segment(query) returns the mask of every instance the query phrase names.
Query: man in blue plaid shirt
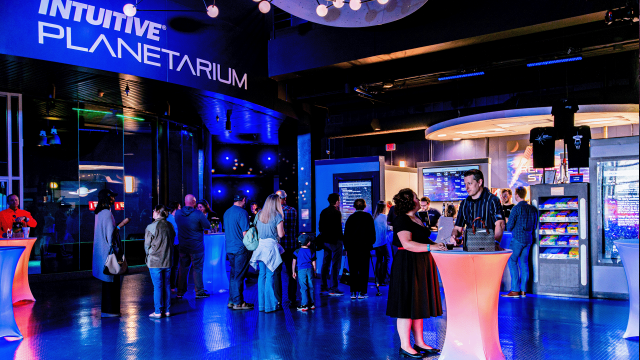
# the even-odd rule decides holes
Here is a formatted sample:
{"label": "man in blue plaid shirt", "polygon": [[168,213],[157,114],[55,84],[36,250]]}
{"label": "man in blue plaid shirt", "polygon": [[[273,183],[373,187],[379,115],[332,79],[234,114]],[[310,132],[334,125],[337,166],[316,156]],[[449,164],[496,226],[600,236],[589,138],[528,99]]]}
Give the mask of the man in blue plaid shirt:
{"label": "man in blue plaid shirt", "polygon": [[536,231],[539,219],[537,209],[525,201],[527,190],[523,187],[518,187],[515,191],[515,198],[517,203],[512,209],[506,227],[508,231],[512,232],[512,239],[509,247],[513,252],[509,260],[508,265],[511,278],[511,288],[509,293],[501,295],[504,297],[517,298],[521,298],[526,296],[526,291],[529,274],[529,266],[528,261],[530,248],[534,238],[534,232]]}
{"label": "man in blue plaid shirt", "polygon": [[[284,218],[283,224],[285,233],[284,237],[280,239],[280,243],[286,251],[281,255],[288,279],[288,299],[291,306],[296,307],[297,288],[298,282],[292,277],[295,269],[292,269],[293,258],[293,253],[300,246],[297,240],[298,232],[298,217],[296,209],[286,204],[287,195],[284,190],[279,190],[275,193],[280,197]],[[282,277],[277,277],[275,281],[276,297],[282,305]]]}

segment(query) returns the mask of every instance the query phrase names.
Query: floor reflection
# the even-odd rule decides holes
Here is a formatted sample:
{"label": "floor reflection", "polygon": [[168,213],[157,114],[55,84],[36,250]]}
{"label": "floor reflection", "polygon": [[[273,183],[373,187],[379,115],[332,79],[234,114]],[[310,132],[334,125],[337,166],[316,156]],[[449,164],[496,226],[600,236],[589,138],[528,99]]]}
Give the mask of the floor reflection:
{"label": "floor reflection", "polygon": [[[394,320],[385,316],[387,288],[382,288],[383,297],[372,296],[365,300],[351,300],[346,296],[336,298],[316,295],[317,309],[304,313],[288,308],[270,315],[256,311],[233,311],[226,308],[228,294],[215,294],[209,299],[196,300],[192,291],[182,300],[172,299],[171,317],[153,320],[147,316],[153,311],[152,284],[147,273],[126,276],[122,293],[122,318],[100,319],[100,283],[95,280],[79,280],[51,283],[34,283],[31,288],[38,302],[22,303],[14,307],[15,318],[25,339],[14,342],[0,340],[0,359],[90,359],[150,359],[157,360],[196,359],[293,359],[298,360],[397,359],[398,339]],[[639,359],[638,340],[621,339],[627,324],[628,302],[528,296],[524,299],[500,299],[499,322],[501,343],[506,359]],[[443,317],[425,321],[424,338],[429,345],[442,347],[446,333],[446,309]],[[246,298],[248,302],[257,302],[257,283],[252,279],[247,285]]]}

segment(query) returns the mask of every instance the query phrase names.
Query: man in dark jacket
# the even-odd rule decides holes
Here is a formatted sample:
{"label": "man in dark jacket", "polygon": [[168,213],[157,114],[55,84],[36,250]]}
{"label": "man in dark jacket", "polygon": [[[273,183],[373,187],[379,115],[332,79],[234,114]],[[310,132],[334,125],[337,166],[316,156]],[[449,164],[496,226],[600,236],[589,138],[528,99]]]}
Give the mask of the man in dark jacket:
{"label": "man in dark jacket", "polygon": [[369,266],[370,252],[376,240],[375,224],[372,215],[363,211],[366,207],[366,203],[364,199],[358,199],[354,201],[355,212],[346,220],[344,234],[344,247],[348,254],[350,277],[351,299],[362,299],[366,298],[368,278],[369,278]]}
{"label": "man in dark jacket", "polygon": [[210,296],[204,288],[203,279],[204,247],[203,234],[204,230],[210,229],[210,225],[205,215],[196,209],[196,198],[190,194],[185,197],[185,207],[179,210],[175,214],[175,221],[178,227],[179,249],[180,264],[179,269],[179,280],[177,297],[182,298],[187,291],[188,275],[190,267],[192,267],[196,293],[196,298],[205,298]]}
{"label": "man in dark jacket", "polygon": [[[330,296],[341,296],[344,294],[338,288],[338,276],[342,262],[343,250],[342,216],[339,208],[340,198],[338,194],[333,193],[328,196],[328,201],[330,205],[321,212],[319,220],[319,230],[322,241],[324,244],[324,253],[322,267],[322,281],[321,292],[328,291]],[[329,289],[327,281],[331,265],[332,287]]]}

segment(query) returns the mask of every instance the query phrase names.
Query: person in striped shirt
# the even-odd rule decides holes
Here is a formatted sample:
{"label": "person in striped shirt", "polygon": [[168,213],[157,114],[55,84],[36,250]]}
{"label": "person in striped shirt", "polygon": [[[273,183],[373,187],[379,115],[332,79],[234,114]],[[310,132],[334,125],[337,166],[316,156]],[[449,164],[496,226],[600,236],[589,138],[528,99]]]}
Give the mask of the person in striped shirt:
{"label": "person in striped shirt", "polygon": [[[463,232],[465,226],[470,227],[474,224],[474,219],[481,218],[487,229],[493,229],[495,240],[499,243],[502,238],[505,227],[505,219],[503,209],[499,198],[491,193],[489,189],[485,187],[485,183],[483,173],[477,169],[473,169],[465,172],[464,179],[466,190],[469,196],[460,203],[458,216],[451,236],[453,241],[459,242],[457,240]],[[482,227],[481,220],[475,220],[476,229]]]}

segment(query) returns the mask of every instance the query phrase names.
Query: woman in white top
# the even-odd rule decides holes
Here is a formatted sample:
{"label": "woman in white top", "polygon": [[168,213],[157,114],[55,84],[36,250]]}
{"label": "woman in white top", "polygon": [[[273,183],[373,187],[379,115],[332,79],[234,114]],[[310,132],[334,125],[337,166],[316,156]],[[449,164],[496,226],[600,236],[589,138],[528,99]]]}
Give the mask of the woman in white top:
{"label": "woman in white top", "polygon": [[451,236],[449,235],[452,231],[454,227],[455,219],[457,211],[456,206],[450,203],[447,207],[445,212],[442,217],[439,218],[437,223],[438,233],[437,237],[436,242],[445,244],[450,243]]}
{"label": "woman in white top", "polygon": [[384,201],[379,201],[376,206],[374,213],[374,222],[376,234],[376,241],[373,246],[376,255],[375,274],[377,285],[386,285],[388,272],[387,271],[388,264],[390,257],[388,242],[387,238],[388,228],[386,210],[387,212],[387,207]]}
{"label": "woman in white top", "polygon": [[279,240],[285,235],[283,221],[283,212],[279,196],[272,193],[266,200],[262,209],[257,215],[256,228],[258,233],[259,241],[258,247],[253,253],[250,262],[255,269],[259,269],[258,291],[259,295],[258,302],[259,311],[263,311],[267,313],[276,311],[281,307],[276,296],[275,287],[275,277],[280,276],[282,261],[281,254],[285,251],[279,243]]}

